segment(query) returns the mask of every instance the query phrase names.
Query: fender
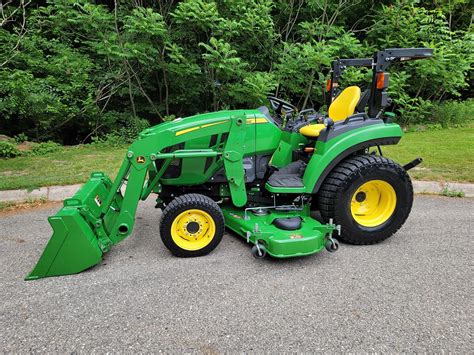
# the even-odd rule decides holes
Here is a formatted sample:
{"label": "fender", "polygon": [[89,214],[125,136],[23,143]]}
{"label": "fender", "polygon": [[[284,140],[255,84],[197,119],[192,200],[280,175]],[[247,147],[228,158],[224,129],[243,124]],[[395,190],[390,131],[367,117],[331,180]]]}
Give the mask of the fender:
{"label": "fender", "polygon": [[336,125],[333,130],[327,132],[322,140],[318,140],[316,146],[316,152],[311,158],[304,175],[303,180],[307,193],[313,194],[317,193],[320,187],[333,168],[343,160],[352,154],[358,151],[372,146],[397,144],[402,137],[403,133],[399,125],[390,123],[387,124],[382,121],[378,123],[367,121],[367,123],[358,128],[351,130],[346,129],[345,125]]}

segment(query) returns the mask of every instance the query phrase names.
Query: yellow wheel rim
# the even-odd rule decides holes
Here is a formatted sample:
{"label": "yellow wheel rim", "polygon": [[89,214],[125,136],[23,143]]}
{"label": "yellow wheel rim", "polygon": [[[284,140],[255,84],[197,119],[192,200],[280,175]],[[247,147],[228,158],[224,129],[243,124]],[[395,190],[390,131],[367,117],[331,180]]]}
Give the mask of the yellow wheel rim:
{"label": "yellow wheel rim", "polygon": [[386,222],[392,215],[396,207],[397,200],[394,188],[387,182],[380,180],[372,180],[365,183],[358,188],[352,196],[351,205],[351,212],[354,219],[358,224],[367,227],[376,227]]}
{"label": "yellow wheel rim", "polygon": [[215,235],[216,228],[215,223],[211,215],[204,211],[197,209],[191,209],[183,212],[176,217],[173,222],[171,228],[171,233],[172,239],[176,245],[185,250],[192,251],[199,250],[207,246],[211,242]]}

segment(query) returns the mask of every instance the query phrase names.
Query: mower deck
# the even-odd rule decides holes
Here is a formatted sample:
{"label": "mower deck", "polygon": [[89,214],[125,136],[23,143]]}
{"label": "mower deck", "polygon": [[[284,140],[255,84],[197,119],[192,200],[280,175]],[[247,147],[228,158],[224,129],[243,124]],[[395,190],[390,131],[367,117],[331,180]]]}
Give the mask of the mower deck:
{"label": "mower deck", "polygon": [[[277,258],[286,258],[310,255],[321,251],[326,245],[332,232],[336,229],[336,225],[322,224],[310,216],[308,208],[304,208],[299,210],[277,210],[273,208],[263,208],[255,210],[249,209],[244,210],[236,208],[230,205],[223,205],[221,208],[223,212],[226,226],[233,231],[246,239],[248,243],[263,245],[270,256]],[[294,218],[301,218],[301,227],[294,230],[286,230],[277,227],[274,222],[278,219],[282,220]]]}

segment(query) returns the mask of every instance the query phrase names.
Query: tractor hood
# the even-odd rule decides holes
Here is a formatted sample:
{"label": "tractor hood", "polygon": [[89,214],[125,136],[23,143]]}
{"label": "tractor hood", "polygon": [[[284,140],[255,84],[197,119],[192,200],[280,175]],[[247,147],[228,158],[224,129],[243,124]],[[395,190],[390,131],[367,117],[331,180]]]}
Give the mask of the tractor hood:
{"label": "tractor hood", "polygon": [[146,129],[140,133],[139,137],[142,138],[157,134],[161,134],[165,132],[170,132],[175,136],[185,135],[186,133],[203,128],[210,127],[209,125],[225,124],[230,122],[230,118],[238,116],[244,116],[248,119],[265,118],[265,116],[259,111],[255,109],[251,109],[247,110],[228,110],[209,113],[199,114],[183,118],[177,118],[173,120],[162,123]]}

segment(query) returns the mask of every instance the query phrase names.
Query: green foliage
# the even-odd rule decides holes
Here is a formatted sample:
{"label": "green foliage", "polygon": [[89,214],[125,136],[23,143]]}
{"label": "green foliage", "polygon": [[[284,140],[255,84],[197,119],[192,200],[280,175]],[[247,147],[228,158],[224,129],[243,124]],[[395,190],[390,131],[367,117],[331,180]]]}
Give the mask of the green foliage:
{"label": "green foliage", "polygon": [[452,101],[447,101],[441,104],[435,106],[433,110],[432,121],[433,123],[440,124],[443,128],[457,126],[472,125],[474,118],[474,99],[470,99],[462,102]]}
{"label": "green foliage", "polygon": [[21,155],[21,151],[19,151],[16,147],[16,145],[10,142],[6,141],[0,141],[0,157],[3,158],[13,158]]}
{"label": "green foliage", "polygon": [[46,141],[48,142],[44,142],[37,144],[33,145],[32,150],[31,148],[30,154],[37,156],[44,155],[55,152],[59,150],[61,146],[59,144],[52,141]]}
{"label": "green foliage", "polygon": [[255,107],[267,104],[267,96],[277,87],[277,83],[273,74],[265,72],[255,72],[248,72],[244,74],[243,81],[232,84],[229,90],[229,96],[235,101],[244,105]]}
{"label": "green foliage", "polygon": [[431,101],[424,99],[420,97],[413,98],[408,96],[406,101],[399,100],[397,101],[400,106],[398,110],[397,122],[404,126],[408,126],[410,124],[418,124],[426,121],[430,115],[432,111],[433,105]]}
{"label": "green foliage", "polygon": [[143,119],[133,117],[125,114],[115,113],[114,117],[115,116],[120,118],[117,122],[120,128],[110,133],[106,133],[105,135],[101,136],[96,136],[92,137],[93,142],[97,144],[108,146],[122,146],[131,143],[135,140],[139,133],[149,126],[148,121]]}
{"label": "green foliage", "polygon": [[[51,153],[56,152],[62,147],[58,143],[51,141],[43,142],[39,143],[35,143],[31,146],[31,150],[21,151],[18,149],[15,143],[7,141],[0,141],[0,158],[12,158],[20,156],[38,156],[45,155]],[[26,141],[25,136],[21,134],[18,136],[14,138],[18,143]]]}
{"label": "green foliage", "polygon": [[421,7],[418,0],[397,0],[394,5],[383,5],[375,17],[374,24],[367,34],[367,40],[375,43],[377,47],[381,46],[392,47],[415,47],[426,46],[434,49],[433,60],[424,60],[403,64],[403,70],[396,66],[392,68],[392,74],[390,92],[400,115],[402,124],[418,123],[429,121],[432,111],[433,101],[440,101],[447,97],[460,97],[463,90],[468,87],[468,72],[474,61],[474,48],[473,35],[471,31],[452,31],[444,13],[445,5],[432,9],[428,7]]}
{"label": "green foliage", "polygon": [[451,197],[459,197],[461,198],[465,196],[465,194],[463,191],[452,189],[448,186],[445,186],[441,192],[440,194],[444,196]]}
{"label": "green foliage", "polygon": [[[427,46],[435,49],[434,59],[412,62],[392,67],[390,88],[399,122],[406,124],[436,121],[438,103],[447,100],[462,100],[469,96],[469,71],[473,64],[474,44],[469,2],[465,0],[448,1],[392,0],[382,2],[325,0],[200,0],[131,2],[127,1],[103,2],[88,0],[49,0],[40,2],[30,2],[23,13],[22,2],[12,2],[2,8],[4,18],[8,19],[0,29],[0,131],[11,136],[23,134],[36,141],[52,140],[68,144],[92,141],[92,137],[114,137],[107,140],[128,140],[137,130],[129,127],[144,119],[154,125],[171,116],[182,117],[197,113],[226,108],[252,107],[264,104],[267,93],[277,94],[302,107],[320,108],[324,101],[322,93],[330,62],[336,58],[370,56],[375,50],[390,47],[414,47]],[[370,76],[364,69],[346,71],[342,85],[367,83]],[[457,124],[454,118],[445,124]]]}
{"label": "green foliage", "polygon": [[23,133],[21,133],[17,135],[14,138],[15,142],[18,144],[20,144],[28,140],[28,136],[25,134]]}

